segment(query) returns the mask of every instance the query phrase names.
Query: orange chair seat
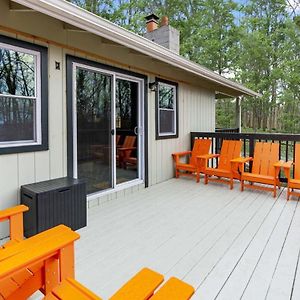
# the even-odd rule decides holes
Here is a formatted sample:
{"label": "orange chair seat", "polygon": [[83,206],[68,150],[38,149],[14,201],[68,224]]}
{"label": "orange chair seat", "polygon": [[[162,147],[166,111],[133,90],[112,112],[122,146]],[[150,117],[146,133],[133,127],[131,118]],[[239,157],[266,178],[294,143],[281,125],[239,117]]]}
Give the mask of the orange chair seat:
{"label": "orange chair seat", "polygon": [[181,170],[184,170],[192,172],[196,172],[196,166],[191,164],[179,163],[178,162],[176,167]]}
{"label": "orange chair seat", "polygon": [[[208,168],[210,167],[206,168],[205,173],[210,176],[214,176],[221,177],[230,178],[231,174],[231,171],[229,170],[217,168]],[[239,173],[235,173],[234,171],[233,176],[233,178],[238,179],[240,179],[240,177]]]}
{"label": "orange chair seat", "polygon": [[264,184],[273,184],[274,182],[274,176],[263,175],[250,173],[248,172],[244,172],[242,176],[242,180],[244,180],[252,182],[256,182]]}
{"label": "orange chair seat", "polygon": [[300,187],[300,179],[290,179],[289,183],[289,187],[292,188],[294,188],[299,189]]}
{"label": "orange chair seat", "polygon": [[129,157],[123,160],[126,161],[124,162],[135,165],[137,164],[137,158],[135,157]]}

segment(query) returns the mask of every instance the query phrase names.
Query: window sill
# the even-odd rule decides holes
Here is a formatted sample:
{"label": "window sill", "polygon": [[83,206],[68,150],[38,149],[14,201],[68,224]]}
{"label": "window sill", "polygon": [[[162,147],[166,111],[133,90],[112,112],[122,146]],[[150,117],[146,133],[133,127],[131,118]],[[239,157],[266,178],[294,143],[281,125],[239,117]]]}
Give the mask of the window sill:
{"label": "window sill", "polygon": [[0,148],[0,155],[11,154],[23,153],[27,152],[31,152],[44,151],[49,150],[48,143],[44,143],[45,144],[36,144],[17,146],[9,146]]}
{"label": "window sill", "polygon": [[174,139],[178,138],[178,134],[173,134],[175,135],[171,134],[173,135],[163,135],[159,136],[161,135],[156,135],[156,140],[169,139]]}

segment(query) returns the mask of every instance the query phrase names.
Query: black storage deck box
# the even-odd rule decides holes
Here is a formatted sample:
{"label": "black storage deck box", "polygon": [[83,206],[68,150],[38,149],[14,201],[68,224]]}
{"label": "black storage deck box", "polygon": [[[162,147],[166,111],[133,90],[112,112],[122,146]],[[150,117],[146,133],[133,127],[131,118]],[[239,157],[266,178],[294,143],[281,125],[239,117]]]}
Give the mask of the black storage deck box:
{"label": "black storage deck box", "polygon": [[29,207],[29,211],[24,214],[24,236],[29,237],[43,231],[60,224],[63,224],[70,227],[74,230],[76,230],[85,226],[87,222],[87,213],[86,190],[85,182],[82,180],[65,177],[32,184],[24,185],[21,188],[21,203]]}

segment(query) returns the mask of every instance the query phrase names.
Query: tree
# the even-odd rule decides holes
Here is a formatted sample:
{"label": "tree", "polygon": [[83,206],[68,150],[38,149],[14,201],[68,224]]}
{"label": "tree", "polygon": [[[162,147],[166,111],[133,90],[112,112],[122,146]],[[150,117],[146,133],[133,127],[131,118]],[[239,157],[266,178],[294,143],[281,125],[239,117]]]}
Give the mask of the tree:
{"label": "tree", "polygon": [[288,19],[288,15],[286,9],[286,4],[284,0],[250,0],[243,10],[245,14],[241,24],[241,28],[242,32],[239,51],[240,55],[239,66],[239,77],[242,83],[262,94],[262,98],[246,100],[243,107],[251,111],[252,119],[250,123],[244,125],[257,129],[270,130],[276,126],[276,114],[280,100],[281,94],[282,81],[284,76],[283,71],[283,52],[286,47],[285,33],[286,23]]}
{"label": "tree", "polygon": [[300,80],[300,28],[297,28],[297,22],[288,21],[286,26],[285,35],[287,47],[285,48],[284,55],[284,62],[283,66],[284,74],[284,78],[281,89],[282,91],[281,103],[282,111],[282,131],[293,133],[300,133],[300,90],[299,86]]}

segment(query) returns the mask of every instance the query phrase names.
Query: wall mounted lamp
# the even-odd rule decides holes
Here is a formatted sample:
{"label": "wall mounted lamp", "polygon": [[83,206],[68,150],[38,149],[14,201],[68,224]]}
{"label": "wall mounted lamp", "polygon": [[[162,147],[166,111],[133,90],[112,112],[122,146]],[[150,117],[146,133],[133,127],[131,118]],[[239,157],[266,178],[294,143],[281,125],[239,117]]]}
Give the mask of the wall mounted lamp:
{"label": "wall mounted lamp", "polygon": [[155,91],[157,91],[157,82],[150,82],[149,85],[149,89],[154,92]]}

